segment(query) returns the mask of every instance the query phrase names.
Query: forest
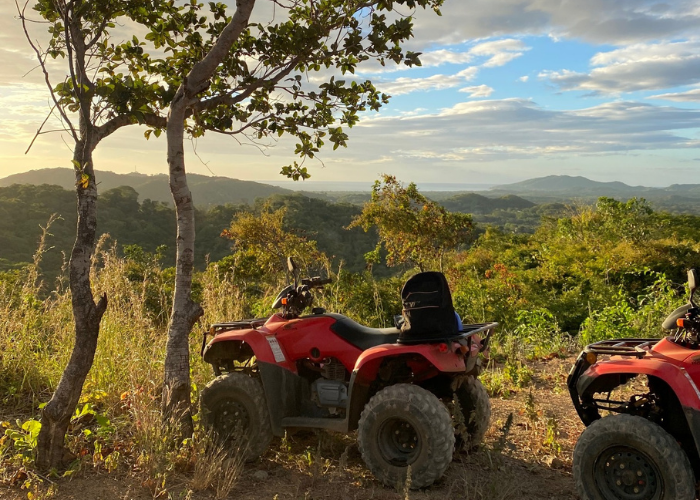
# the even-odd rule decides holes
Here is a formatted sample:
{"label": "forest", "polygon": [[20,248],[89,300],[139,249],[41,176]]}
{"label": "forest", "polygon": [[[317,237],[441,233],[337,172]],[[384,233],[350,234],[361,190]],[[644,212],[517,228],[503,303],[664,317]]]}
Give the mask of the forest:
{"label": "forest", "polygon": [[[685,299],[685,272],[698,263],[700,217],[654,211],[644,199],[621,201],[602,197],[592,206],[564,206],[565,215],[542,214],[534,233],[517,233],[493,224],[475,222],[470,215],[453,212],[423,196],[412,184],[405,186],[389,176],[376,183],[373,197],[361,208],[297,195],[272,197],[249,206],[219,206],[197,213],[200,254],[193,289],[194,299],[202,304],[205,314],[191,337],[193,394],[212,377],[198,354],[201,338],[197,332],[214,322],[270,315],[273,297],[286,282],[285,256],[294,255],[307,273],[332,277],[333,283],[317,296],[317,304],[373,327],[391,326],[401,307],[399,291],[406,278],[420,269],[442,269],[450,284],[456,309],[465,322],[497,321],[500,325],[483,382],[493,397],[508,397],[526,386],[534,375],[528,361],[569,355],[583,345],[603,338],[659,336],[661,320]],[[133,188],[107,191],[100,199],[100,238],[94,266],[96,292],[109,291],[110,303],[103,320],[94,368],[90,373],[68,436],[76,470],[89,466],[109,471],[137,467],[154,493],[166,490],[176,473],[196,466],[203,445],[195,440],[182,449],[160,445],[164,431],[156,411],[166,331],[170,313],[174,271],[165,245],[174,232],[172,208],[146,200],[140,203]],[[0,213],[4,269],[0,275],[0,350],[0,393],[7,432],[0,442],[0,458],[9,472],[31,479],[31,463],[39,409],[58,382],[73,340],[70,300],[62,254],[70,248],[72,195],[56,186],[15,186],[1,190]],[[27,262],[26,251],[33,245],[33,258]],[[51,213],[62,215],[49,221]]]}

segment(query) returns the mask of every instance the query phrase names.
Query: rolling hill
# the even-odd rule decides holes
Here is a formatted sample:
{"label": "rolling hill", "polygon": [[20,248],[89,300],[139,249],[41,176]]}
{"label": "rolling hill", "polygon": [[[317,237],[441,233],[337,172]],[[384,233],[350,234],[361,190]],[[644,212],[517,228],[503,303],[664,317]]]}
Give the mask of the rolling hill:
{"label": "rolling hill", "polygon": [[[291,194],[293,191],[278,187],[260,183],[223,177],[213,177],[196,174],[188,174],[188,183],[196,205],[203,208],[215,205],[246,203],[252,203],[258,198],[266,198],[274,194]],[[167,174],[147,175],[135,173],[121,174],[97,170],[98,189],[100,193],[122,186],[132,187],[139,195],[140,202],[146,199],[172,204]],[[67,168],[47,168],[16,174],[0,179],[0,187],[7,187],[14,184],[40,185],[44,184],[57,185],[65,189],[74,190],[74,172]]]}

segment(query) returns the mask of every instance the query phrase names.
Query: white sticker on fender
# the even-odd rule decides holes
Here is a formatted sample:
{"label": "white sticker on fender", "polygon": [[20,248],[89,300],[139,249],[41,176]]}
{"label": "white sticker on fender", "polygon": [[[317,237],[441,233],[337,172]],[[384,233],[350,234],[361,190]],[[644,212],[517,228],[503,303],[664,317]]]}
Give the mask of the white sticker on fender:
{"label": "white sticker on fender", "polygon": [[278,342],[276,338],[271,336],[266,337],[266,338],[272,350],[274,357],[275,361],[279,363],[286,361],[286,359]]}

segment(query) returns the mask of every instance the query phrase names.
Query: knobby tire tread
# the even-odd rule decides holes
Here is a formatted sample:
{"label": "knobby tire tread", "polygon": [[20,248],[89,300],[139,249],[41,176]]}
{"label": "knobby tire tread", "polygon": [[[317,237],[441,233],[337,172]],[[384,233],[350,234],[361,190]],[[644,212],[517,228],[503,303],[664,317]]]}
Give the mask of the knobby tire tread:
{"label": "knobby tire tread", "polygon": [[378,439],[374,425],[382,412],[397,410],[402,410],[410,414],[412,418],[418,421],[422,429],[416,429],[421,435],[423,446],[427,446],[427,460],[417,463],[411,464],[411,489],[426,488],[442,476],[452,461],[455,439],[451,416],[445,405],[433,394],[418,386],[410,384],[397,384],[385,388],[372,397],[365,407],[360,417],[358,429],[358,445],[364,461],[375,476],[387,486],[394,487],[406,480],[406,469],[390,465],[374,452],[371,441]]}
{"label": "knobby tire tread", "polygon": [[252,406],[257,414],[249,417],[256,425],[246,433],[248,438],[247,446],[246,461],[252,461],[258,458],[268,449],[273,437],[267,403],[261,382],[257,379],[242,373],[229,373],[220,376],[208,383],[201,393],[200,398],[204,426],[213,429],[213,415],[207,410],[219,400],[225,399],[235,393],[245,393],[252,401]]}
{"label": "knobby tire tread", "polygon": [[589,477],[583,469],[587,470],[591,460],[608,447],[617,445],[633,447],[642,451],[654,460],[663,478],[665,489],[663,498],[671,500],[692,500],[696,499],[695,476],[688,457],[673,437],[660,426],[640,416],[619,414],[605,417],[592,423],[581,435],[575,447],[573,457],[573,472],[576,491],[582,500],[608,500],[599,491],[595,485],[594,476]]}

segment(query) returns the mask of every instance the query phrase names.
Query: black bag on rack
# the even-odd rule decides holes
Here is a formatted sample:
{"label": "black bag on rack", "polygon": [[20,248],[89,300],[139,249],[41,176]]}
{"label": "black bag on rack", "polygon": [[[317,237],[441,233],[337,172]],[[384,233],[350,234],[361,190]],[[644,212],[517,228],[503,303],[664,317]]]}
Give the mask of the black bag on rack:
{"label": "black bag on rack", "polygon": [[429,341],[442,339],[458,334],[458,328],[450,291],[445,276],[439,272],[422,272],[413,276],[405,283],[401,293],[403,308],[402,314],[403,320],[399,337],[399,342],[410,342]]}

